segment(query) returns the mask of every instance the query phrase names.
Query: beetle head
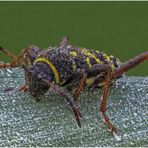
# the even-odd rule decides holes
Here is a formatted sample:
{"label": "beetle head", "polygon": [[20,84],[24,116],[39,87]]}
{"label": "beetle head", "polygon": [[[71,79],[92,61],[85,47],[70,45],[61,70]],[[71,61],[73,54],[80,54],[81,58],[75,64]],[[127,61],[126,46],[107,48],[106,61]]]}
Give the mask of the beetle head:
{"label": "beetle head", "polygon": [[28,67],[28,69],[27,67],[25,71],[26,75],[25,73],[26,77],[26,80],[29,87],[29,91],[33,97],[35,97],[37,101],[41,99],[39,97],[42,95],[46,93],[49,88],[49,85],[47,83],[46,84],[44,80],[47,79],[49,80],[50,79],[48,75],[40,68],[36,65],[32,65]]}

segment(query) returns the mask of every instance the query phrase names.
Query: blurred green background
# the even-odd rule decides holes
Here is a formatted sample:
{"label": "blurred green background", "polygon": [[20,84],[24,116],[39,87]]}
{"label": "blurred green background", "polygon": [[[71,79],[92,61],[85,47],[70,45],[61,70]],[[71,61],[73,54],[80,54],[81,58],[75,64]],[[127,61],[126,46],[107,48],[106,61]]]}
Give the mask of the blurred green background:
{"label": "blurred green background", "polygon": [[[124,62],[128,59],[145,51],[148,51],[148,2],[0,2],[0,46],[5,48],[14,53],[18,54],[22,48],[26,47],[31,44],[37,45],[41,48],[46,48],[49,46],[53,46],[58,45],[60,38],[65,35],[69,37],[71,44],[78,46],[94,49],[101,49],[108,54],[112,54],[120,59]],[[130,71],[127,75],[135,75],[148,76],[148,65],[146,61],[144,63]],[[9,61],[7,57],[0,53],[0,61]]]}

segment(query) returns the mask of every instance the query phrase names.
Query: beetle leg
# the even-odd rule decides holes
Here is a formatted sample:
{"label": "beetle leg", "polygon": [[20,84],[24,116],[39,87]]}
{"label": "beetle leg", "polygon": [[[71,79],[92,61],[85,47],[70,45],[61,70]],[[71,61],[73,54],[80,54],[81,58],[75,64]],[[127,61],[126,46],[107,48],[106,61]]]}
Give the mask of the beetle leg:
{"label": "beetle leg", "polygon": [[[78,98],[85,85],[86,75],[84,72],[81,72],[80,78],[81,77],[79,81],[79,83],[76,87],[76,89],[73,95],[73,99],[76,104],[78,99]],[[82,114],[78,111],[80,117],[82,117]]]}
{"label": "beetle leg", "polygon": [[[109,87],[111,83],[110,74],[111,74],[111,70],[109,66],[110,65],[103,65],[105,64],[99,65],[101,64],[97,64],[92,67],[85,70],[85,72],[84,72],[80,70],[82,76],[81,77],[80,81],[78,85],[75,93],[74,96],[75,101],[77,100],[79,95],[80,95],[80,93],[83,88],[84,87],[86,78],[95,77],[96,75],[96,79],[95,79],[93,84],[91,85],[97,84],[104,81],[105,78],[104,88],[101,104],[100,108],[101,114],[102,112],[103,119],[105,123],[112,132],[116,132],[116,129],[109,120],[109,119],[105,112],[106,112],[106,108],[107,98]],[[102,73],[107,73],[107,77],[106,78],[102,77],[101,78]],[[80,77],[80,72],[79,75]]]}
{"label": "beetle leg", "polygon": [[122,67],[117,68],[112,74],[111,79],[113,79],[117,78],[123,74],[124,72],[128,71],[138,65],[146,60],[148,60],[148,51],[146,52],[145,52],[129,60],[122,65],[120,66]]}
{"label": "beetle leg", "polygon": [[76,102],[79,96],[85,85],[85,81],[87,76],[83,70],[80,70],[79,74],[80,78],[79,76],[79,82],[77,86],[76,85],[76,89],[73,96],[75,102]]}
{"label": "beetle leg", "polygon": [[[96,78],[93,83],[92,86],[104,81],[105,78],[104,87],[103,94],[101,102],[100,110],[102,114],[103,118],[103,119],[105,123],[112,132],[116,132],[116,129],[109,120],[109,118],[106,114],[105,111],[106,113],[107,94],[108,96],[109,87],[111,83],[111,78],[110,80],[111,76],[110,77],[111,73],[111,70],[109,66],[110,65],[105,65],[101,64],[103,65],[96,64],[98,65],[94,65],[92,68],[86,69],[87,78],[91,77],[96,76]],[[77,99],[83,87],[81,86],[84,86],[84,83],[86,79],[84,78],[86,78],[84,75],[80,81],[78,88],[76,92],[76,98],[74,99]],[[107,73],[107,77],[106,78],[102,77],[104,76],[98,75],[103,73]]]}
{"label": "beetle leg", "polygon": [[7,92],[15,91],[16,92],[28,92],[28,85],[24,84],[26,85],[23,85],[17,89],[13,88],[8,88],[4,90],[5,94]]}
{"label": "beetle leg", "polygon": [[0,68],[4,68],[17,67],[19,66],[19,57],[18,57],[6,50],[1,47],[0,46],[0,51],[1,51],[13,60],[9,63],[0,63]]}
{"label": "beetle leg", "polygon": [[[76,84],[76,86],[75,91],[74,89],[73,99],[75,103],[76,103],[79,96],[84,87],[85,83],[86,75],[84,71],[85,70],[78,69],[71,78],[62,85],[63,86],[67,85],[69,86],[65,87],[68,89],[68,87],[73,87],[71,86],[75,85],[75,82],[77,84],[77,82],[79,82],[77,86]],[[81,113],[78,111],[80,117],[82,117]],[[69,85],[67,84],[71,84]]]}
{"label": "beetle leg", "polygon": [[75,118],[79,127],[81,127],[81,123],[79,117],[80,114],[78,113],[80,113],[77,107],[76,106],[75,102],[73,101],[73,97],[71,100],[70,96],[61,89],[60,88],[60,87],[52,85],[52,88],[59,94],[64,97],[71,107],[73,112],[75,116]]}
{"label": "beetle leg", "polygon": [[144,52],[146,53],[143,53],[131,59],[126,62],[120,67],[118,68],[113,72],[108,71],[108,74],[106,79],[105,80],[104,88],[103,93],[101,100],[101,104],[100,108],[101,114],[102,112],[103,119],[105,123],[112,132],[114,135],[117,131],[117,130],[112,124],[109,120],[109,117],[105,114],[106,110],[107,98],[109,90],[109,85],[110,85],[112,80],[117,78],[119,77],[125,72],[129,70],[148,59],[148,52]]}
{"label": "beetle leg", "polygon": [[109,67],[108,65],[102,64],[97,64],[95,65],[94,65],[90,68],[83,70],[85,69],[78,69],[71,78],[62,85],[63,86],[68,85],[73,86],[73,85],[78,83],[76,82],[79,82],[77,86],[76,87],[76,91],[74,93],[73,98],[74,96],[74,101],[76,102],[79,96],[85,85],[86,79],[86,78],[95,77],[96,77],[96,78],[92,85],[93,85],[100,82],[101,81],[101,82],[106,78],[102,77],[101,76],[102,79],[100,80],[99,78],[101,77],[99,76],[100,73],[104,73],[108,71]]}
{"label": "beetle leg", "polygon": [[81,92],[82,91],[85,84],[85,80],[87,76],[86,75],[84,71],[85,70],[78,69],[74,74],[69,80],[62,84],[62,86],[66,86],[67,90],[68,89],[70,85],[71,88],[73,85],[77,85],[76,86],[73,96],[74,101],[76,102]]}
{"label": "beetle leg", "polygon": [[29,91],[28,86],[29,85],[24,84],[26,85],[21,86],[17,91],[24,92],[28,92]]}
{"label": "beetle leg", "polygon": [[115,134],[117,130],[116,129],[110,121],[108,116],[106,114],[106,110],[107,98],[109,90],[109,87],[111,83],[110,74],[111,74],[109,70],[108,73],[104,83],[103,96],[102,94],[101,100],[100,111],[102,115],[103,120],[104,122],[111,131],[113,134],[115,131]]}
{"label": "beetle leg", "polygon": [[58,85],[53,84],[47,80],[42,80],[49,85],[56,93],[64,97],[66,101],[67,103],[68,101],[68,103],[72,109],[73,112],[75,116],[75,118],[79,127],[81,127],[81,124],[79,116],[79,111],[76,104],[75,103],[72,97],[58,86]]}

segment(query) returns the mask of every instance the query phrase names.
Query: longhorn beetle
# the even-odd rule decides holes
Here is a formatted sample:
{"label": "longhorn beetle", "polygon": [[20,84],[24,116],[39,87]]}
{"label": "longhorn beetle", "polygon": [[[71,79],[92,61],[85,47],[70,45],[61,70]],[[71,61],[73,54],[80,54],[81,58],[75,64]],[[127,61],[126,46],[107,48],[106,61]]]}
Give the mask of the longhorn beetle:
{"label": "longhorn beetle", "polygon": [[[47,92],[50,87],[58,94],[64,97],[72,109],[76,120],[79,127],[81,127],[80,119],[81,115],[78,109],[77,104],[77,100],[81,92],[85,88],[94,88],[99,86],[103,86],[103,94],[101,98],[100,112],[101,112],[104,123],[105,123],[110,131],[114,134],[118,131],[117,130],[110,120],[106,113],[107,98],[110,84],[111,84],[112,80],[116,79],[122,76],[124,72],[125,72],[133,68],[137,65],[148,59],[148,51],[145,52],[133,58],[122,64],[118,59],[113,56],[110,56],[100,51],[96,51],[84,48],[77,47],[69,45],[67,37],[63,37],[58,47],[50,47],[44,50],[40,50],[37,46],[30,46],[27,48],[23,49],[21,54],[17,56],[14,55],[0,46],[0,50],[13,60],[9,63],[0,63],[0,68],[9,68],[22,66],[25,72],[25,85],[24,85],[17,89],[17,91],[23,91],[25,92],[29,91],[34,98],[38,101],[40,100],[40,96]],[[67,92],[66,90],[72,90],[72,95]]]}

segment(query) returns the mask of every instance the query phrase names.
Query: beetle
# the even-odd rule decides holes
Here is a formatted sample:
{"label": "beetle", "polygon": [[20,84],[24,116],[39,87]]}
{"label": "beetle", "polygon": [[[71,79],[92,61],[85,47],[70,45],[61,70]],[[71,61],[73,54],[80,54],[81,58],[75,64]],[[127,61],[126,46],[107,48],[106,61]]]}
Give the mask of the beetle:
{"label": "beetle", "polygon": [[23,49],[20,55],[16,56],[0,46],[0,50],[13,60],[9,63],[0,63],[0,68],[7,68],[20,67],[20,66],[24,69],[25,77],[25,85],[24,85],[17,89],[17,91],[22,91],[27,92],[29,91],[32,96],[38,101],[40,100],[42,95],[46,93],[50,88],[60,95],[63,96],[70,106],[75,116],[76,121],[79,127],[81,127],[81,123],[80,120],[81,114],[78,109],[77,105],[77,101],[80,94],[83,89],[86,88],[90,89],[91,88],[103,87],[103,93],[101,99],[100,111],[102,116],[103,121],[107,126],[110,131],[111,131],[114,135],[117,131],[116,127],[112,124],[106,113],[107,95],[108,97],[109,88],[112,83],[112,81],[122,77],[124,73],[146,60],[148,60],[148,51],[145,52],[131,59],[124,63],[121,63],[118,59],[111,55],[108,55],[101,51],[97,51],[79,47],[76,47],[69,44],[67,37],[63,37],[58,47],[50,47],[44,50],[42,50],[37,47],[32,45],[27,48]]}

